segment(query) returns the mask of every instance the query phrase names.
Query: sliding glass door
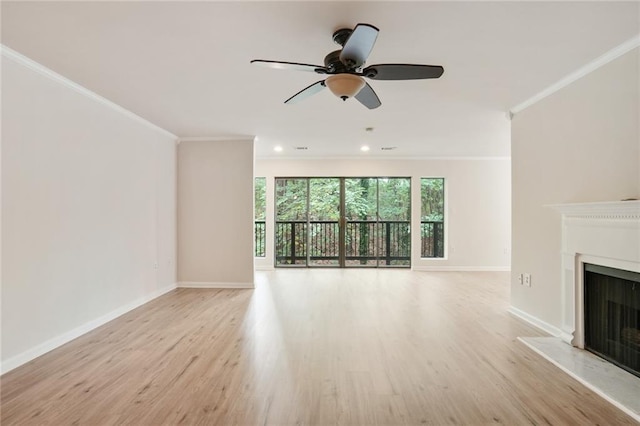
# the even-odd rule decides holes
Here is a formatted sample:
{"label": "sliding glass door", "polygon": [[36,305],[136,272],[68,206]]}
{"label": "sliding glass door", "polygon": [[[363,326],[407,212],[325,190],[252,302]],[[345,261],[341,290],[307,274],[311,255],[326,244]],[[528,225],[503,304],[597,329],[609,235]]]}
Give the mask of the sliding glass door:
{"label": "sliding glass door", "polygon": [[410,178],[390,178],[367,177],[363,178],[277,178],[275,182],[276,193],[275,266],[349,267],[410,266]]}

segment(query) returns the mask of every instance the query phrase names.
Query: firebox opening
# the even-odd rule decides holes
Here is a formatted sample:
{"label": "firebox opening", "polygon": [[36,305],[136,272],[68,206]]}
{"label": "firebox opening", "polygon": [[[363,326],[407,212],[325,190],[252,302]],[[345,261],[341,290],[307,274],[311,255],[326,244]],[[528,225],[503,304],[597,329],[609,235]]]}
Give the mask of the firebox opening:
{"label": "firebox opening", "polygon": [[586,349],[640,377],[640,273],[585,263],[584,268],[584,297],[585,345]]}

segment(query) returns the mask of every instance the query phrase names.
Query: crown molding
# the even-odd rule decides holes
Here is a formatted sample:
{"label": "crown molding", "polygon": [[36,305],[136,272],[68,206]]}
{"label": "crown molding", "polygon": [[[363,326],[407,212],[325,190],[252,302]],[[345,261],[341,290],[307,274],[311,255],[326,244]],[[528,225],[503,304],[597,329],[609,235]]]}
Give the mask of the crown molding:
{"label": "crown molding", "polygon": [[523,102],[512,108],[507,115],[511,118],[520,112],[563,88],[623,55],[636,48],[640,47],[640,33],[634,37],[621,44],[570,74]]}
{"label": "crown molding", "polygon": [[177,140],[177,136],[113,102],[80,85],[37,62],[13,50],[0,43],[0,50],[2,57],[13,61],[37,73],[68,88],[111,109],[167,137]]}
{"label": "crown molding", "polygon": [[184,137],[178,138],[179,143],[186,142],[210,142],[233,141],[239,141],[254,142],[255,137],[251,135],[222,135],[220,136],[210,136],[188,137]]}

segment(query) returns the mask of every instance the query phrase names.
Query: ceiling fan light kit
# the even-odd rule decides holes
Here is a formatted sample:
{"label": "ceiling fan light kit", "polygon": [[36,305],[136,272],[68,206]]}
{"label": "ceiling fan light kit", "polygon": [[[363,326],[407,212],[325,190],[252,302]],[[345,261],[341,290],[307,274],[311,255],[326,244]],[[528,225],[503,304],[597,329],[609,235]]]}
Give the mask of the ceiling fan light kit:
{"label": "ceiling fan light kit", "polygon": [[356,96],[365,85],[365,81],[360,76],[344,73],[329,76],[325,81],[326,85],[334,95],[345,101],[349,98]]}
{"label": "ceiling fan light kit", "polygon": [[363,69],[365,63],[374,46],[379,30],[372,25],[362,23],[356,25],[354,29],[341,29],[333,33],[333,41],[342,46],[341,50],[331,52],[325,57],[324,66],[300,63],[266,60],[252,60],[251,63],[276,69],[287,69],[314,72],[318,74],[328,75],[327,79],[318,81],[310,85],[286,100],[285,104],[296,103],[328,87],[334,95],[344,100],[353,97],[366,107],[372,109],[379,107],[381,103],[375,92],[363,77],[375,80],[401,80],[432,79],[439,78],[445,70],[441,66],[410,64],[381,64],[369,66]]}

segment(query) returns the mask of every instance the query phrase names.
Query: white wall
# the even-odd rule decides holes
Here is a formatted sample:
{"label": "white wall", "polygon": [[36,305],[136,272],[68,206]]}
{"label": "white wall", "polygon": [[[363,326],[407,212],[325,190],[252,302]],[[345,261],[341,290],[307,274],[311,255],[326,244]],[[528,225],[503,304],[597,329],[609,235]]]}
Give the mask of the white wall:
{"label": "white wall", "polygon": [[178,278],[180,287],[253,287],[254,254],[253,225],[254,183],[253,178],[253,140],[215,141],[185,141],[180,143],[178,150]]}
{"label": "white wall", "polygon": [[175,137],[3,47],[2,57],[2,370],[7,371],[158,295],[175,287],[175,207]]}
{"label": "white wall", "polygon": [[446,259],[420,259],[420,233],[414,231],[412,241],[412,267],[416,270],[508,270],[510,262],[510,161],[506,159],[453,160],[449,159],[415,160],[294,160],[260,159],[256,161],[255,177],[267,177],[267,237],[266,258],[256,260],[256,266],[261,269],[273,268],[274,177],[362,177],[369,176],[412,177],[412,229],[420,229],[420,177],[444,177],[446,181],[446,215],[445,219],[447,246]]}
{"label": "white wall", "polygon": [[[601,201],[611,201],[640,196],[640,170],[639,49],[635,49],[517,114],[512,121],[512,181],[513,241],[511,301],[513,307],[554,328],[561,327],[561,222],[559,213],[545,206],[550,204]],[[524,271],[532,274],[532,288],[519,285],[516,276]]]}

